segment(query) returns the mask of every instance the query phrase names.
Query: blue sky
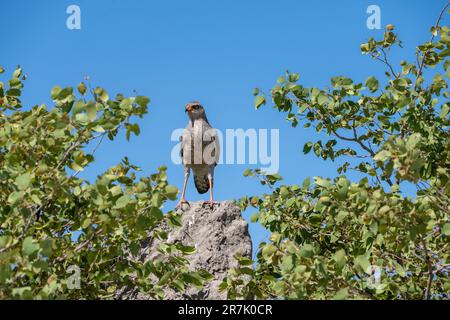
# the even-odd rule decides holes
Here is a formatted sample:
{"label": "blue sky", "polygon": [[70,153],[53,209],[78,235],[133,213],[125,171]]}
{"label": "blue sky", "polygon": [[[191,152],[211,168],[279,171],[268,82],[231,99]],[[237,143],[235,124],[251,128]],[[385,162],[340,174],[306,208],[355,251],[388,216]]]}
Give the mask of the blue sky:
{"label": "blue sky", "polygon": [[[392,51],[392,61],[397,64],[402,58],[414,62],[414,47],[429,39],[429,30],[446,1],[380,0],[307,1],[291,0],[200,1],[86,0],[31,1],[17,0],[3,3],[0,24],[2,32],[2,48],[0,52],[0,64],[10,72],[19,63],[28,75],[23,100],[28,105],[45,103],[50,105],[49,92],[54,85],[67,86],[76,85],[88,74],[93,85],[103,87],[112,95],[120,92],[126,95],[133,95],[133,90],[150,97],[149,114],[140,122],[141,134],[127,142],[123,135],[114,142],[105,142],[96,153],[96,163],[82,173],[82,177],[93,181],[96,174],[117,163],[126,155],[148,175],[163,163],[168,166],[169,182],[182,188],[183,169],[171,163],[170,153],[175,143],[169,140],[173,129],[185,127],[187,120],[183,107],[188,100],[200,100],[205,107],[210,121],[218,129],[235,128],[280,129],[280,173],[287,183],[300,183],[308,176],[336,176],[336,164],[318,160],[313,154],[306,156],[301,152],[304,143],[317,138],[315,132],[299,127],[294,129],[285,121],[284,116],[267,106],[258,111],[254,111],[252,91],[254,87],[269,89],[286,70],[300,73],[300,81],[303,85],[320,87],[329,86],[329,77],[344,75],[363,82],[370,74],[383,78],[384,67],[359,53],[359,45],[371,36],[380,36],[383,30],[370,30],[366,27],[367,7],[373,3],[381,8],[381,25],[395,24],[405,48]],[[215,194],[218,200],[234,199],[246,195],[260,194],[266,190],[256,180],[242,177],[242,172],[250,165],[221,165],[215,171]],[[81,7],[81,30],[66,29],[66,9],[71,3]],[[259,226],[251,223],[250,230],[255,244],[266,238],[268,234]],[[207,198],[196,193],[191,179],[187,194],[187,200],[198,200]],[[248,210],[244,215],[248,221],[252,211]],[[166,209],[172,208],[174,204],[167,204]]]}

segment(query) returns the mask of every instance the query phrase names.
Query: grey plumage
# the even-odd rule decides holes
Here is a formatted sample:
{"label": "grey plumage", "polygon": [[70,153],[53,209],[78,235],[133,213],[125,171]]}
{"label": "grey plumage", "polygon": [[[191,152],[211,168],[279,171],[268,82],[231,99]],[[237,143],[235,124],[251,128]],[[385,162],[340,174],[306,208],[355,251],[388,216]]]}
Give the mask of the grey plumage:
{"label": "grey plumage", "polygon": [[197,191],[201,194],[206,193],[209,189],[209,178],[213,182],[214,170],[219,158],[219,149],[220,149],[218,136],[216,131],[210,124],[206,116],[204,109],[198,101],[187,103],[186,108],[189,118],[189,122],[186,127],[181,138],[181,150],[182,164],[188,177],[191,169],[194,176],[194,181]]}

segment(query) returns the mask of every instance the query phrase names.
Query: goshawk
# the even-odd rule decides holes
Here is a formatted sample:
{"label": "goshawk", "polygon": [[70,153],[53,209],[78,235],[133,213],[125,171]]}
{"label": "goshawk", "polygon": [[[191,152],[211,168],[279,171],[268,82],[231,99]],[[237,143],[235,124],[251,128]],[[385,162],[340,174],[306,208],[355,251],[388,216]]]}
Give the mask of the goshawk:
{"label": "goshawk", "polygon": [[186,103],[185,111],[189,118],[189,122],[180,138],[181,144],[181,148],[180,152],[184,169],[184,181],[181,198],[178,206],[182,206],[183,203],[188,203],[185,198],[186,186],[191,170],[193,171],[195,187],[200,194],[205,194],[209,189],[210,193],[209,203],[213,205],[213,184],[214,170],[218,162],[220,149],[218,136],[216,130],[212,128],[206,116],[204,108],[198,101]]}

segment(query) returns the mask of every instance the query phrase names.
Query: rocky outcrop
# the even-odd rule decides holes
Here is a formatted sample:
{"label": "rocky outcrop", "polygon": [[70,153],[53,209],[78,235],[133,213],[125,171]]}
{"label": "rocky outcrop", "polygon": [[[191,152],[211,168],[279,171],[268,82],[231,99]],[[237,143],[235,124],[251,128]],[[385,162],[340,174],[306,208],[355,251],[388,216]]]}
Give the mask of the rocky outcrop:
{"label": "rocky outcrop", "polygon": [[[196,248],[196,252],[188,257],[190,270],[204,269],[208,271],[215,277],[203,289],[190,288],[185,292],[178,292],[171,290],[166,291],[165,299],[226,299],[226,292],[219,292],[218,287],[231,268],[237,267],[237,262],[234,256],[238,253],[243,256],[251,258],[252,244],[248,229],[248,224],[242,217],[238,206],[229,201],[224,201],[212,205],[208,205],[202,202],[193,202],[188,206],[183,204],[182,221],[182,226],[170,231],[168,241],[174,243],[179,242]],[[151,240],[142,249],[142,260],[152,259],[158,256],[157,249],[159,242]],[[125,297],[129,299],[147,299],[142,295],[138,294]]]}

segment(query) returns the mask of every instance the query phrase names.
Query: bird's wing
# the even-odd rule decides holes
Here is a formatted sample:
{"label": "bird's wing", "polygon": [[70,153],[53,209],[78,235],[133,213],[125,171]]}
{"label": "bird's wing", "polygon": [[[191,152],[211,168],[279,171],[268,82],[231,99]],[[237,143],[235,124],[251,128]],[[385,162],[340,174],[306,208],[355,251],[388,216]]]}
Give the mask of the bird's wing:
{"label": "bird's wing", "polygon": [[214,145],[214,146],[215,154],[214,152],[215,164],[217,165],[219,161],[220,155],[220,144],[219,137],[216,130],[214,128],[214,134],[212,138],[212,142]]}
{"label": "bird's wing", "polygon": [[188,125],[184,130],[182,135],[181,135],[179,139],[180,143],[180,155],[183,161],[184,154],[185,155],[186,155],[190,152],[189,149],[189,144],[191,140],[192,134],[192,128]]}
{"label": "bird's wing", "polygon": [[210,161],[208,161],[208,164],[218,165],[220,154],[220,140],[216,129],[212,128],[208,123],[206,127],[207,133],[207,134],[204,141],[203,142],[203,148],[206,152],[206,155],[209,156]]}
{"label": "bird's wing", "polygon": [[183,158],[183,138],[182,134],[179,138],[180,144],[180,157]]}

